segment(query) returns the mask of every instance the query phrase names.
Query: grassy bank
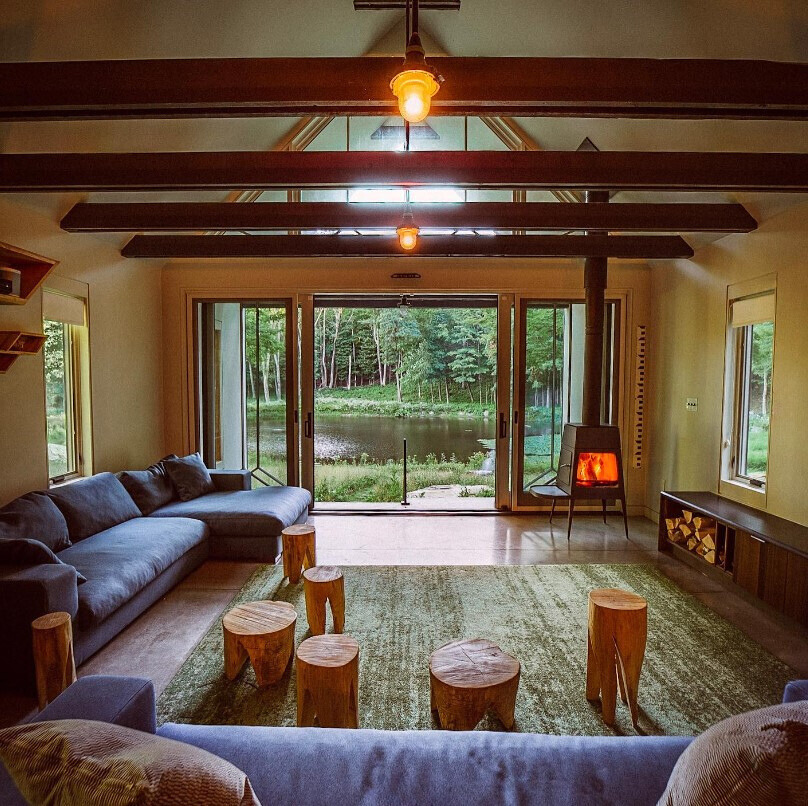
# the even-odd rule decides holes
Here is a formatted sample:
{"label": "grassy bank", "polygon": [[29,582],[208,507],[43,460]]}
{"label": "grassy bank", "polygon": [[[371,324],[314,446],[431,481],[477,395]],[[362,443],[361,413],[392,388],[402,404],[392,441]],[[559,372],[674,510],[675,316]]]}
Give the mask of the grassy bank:
{"label": "grassy bank", "polygon": [[[354,462],[342,461],[331,463],[318,463],[315,467],[315,497],[318,502],[397,502],[403,498],[403,462],[379,463],[359,460]],[[412,491],[436,485],[459,485],[463,488],[484,485],[488,488],[479,494],[488,497],[493,496],[493,475],[479,475],[473,471],[480,469],[485,456],[480,452],[465,463],[453,459],[429,457],[423,462],[408,458],[408,490]]]}
{"label": "grassy bank", "polygon": [[[317,389],[315,393],[315,409],[318,414],[340,414],[346,416],[368,416],[421,417],[436,416],[468,418],[496,417],[496,405],[493,401],[486,403],[473,402],[467,397],[433,402],[427,394],[420,399],[410,393],[403,402],[397,401],[395,384],[377,385],[351,388]],[[261,415],[282,417],[285,410],[285,402],[260,400]],[[530,407],[528,413],[531,423],[538,424],[550,421],[550,412],[548,407]],[[248,399],[248,413],[254,416],[257,405],[255,399]]]}

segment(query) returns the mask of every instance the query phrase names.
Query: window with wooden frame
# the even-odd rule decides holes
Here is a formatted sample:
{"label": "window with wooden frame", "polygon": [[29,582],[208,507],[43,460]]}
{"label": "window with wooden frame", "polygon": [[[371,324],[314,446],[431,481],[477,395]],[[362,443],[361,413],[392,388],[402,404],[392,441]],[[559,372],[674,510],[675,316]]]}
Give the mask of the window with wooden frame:
{"label": "window with wooden frame", "polygon": [[728,387],[732,398],[725,401],[725,410],[731,417],[725,416],[725,457],[723,478],[765,492],[769,458],[769,433],[770,429],[774,351],[774,331],[775,295],[773,291],[762,293],[730,300],[727,348]]}
{"label": "window with wooden frame", "polygon": [[43,328],[46,339],[44,347],[45,401],[47,429],[47,455],[49,480],[52,485],[90,472],[85,458],[89,427],[89,389],[87,352],[88,344],[84,300],[45,290],[43,294]]}

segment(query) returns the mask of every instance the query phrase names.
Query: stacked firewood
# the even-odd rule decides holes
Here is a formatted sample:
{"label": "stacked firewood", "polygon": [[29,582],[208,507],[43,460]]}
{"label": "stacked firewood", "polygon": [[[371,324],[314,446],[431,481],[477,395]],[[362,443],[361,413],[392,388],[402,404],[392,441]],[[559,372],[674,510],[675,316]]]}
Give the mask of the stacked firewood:
{"label": "stacked firewood", "polygon": [[716,564],[717,559],[716,550],[716,523],[714,519],[694,514],[692,511],[683,510],[681,517],[667,518],[666,523],[668,538],[671,542],[682,545],[692,552],[700,556],[711,564]]}

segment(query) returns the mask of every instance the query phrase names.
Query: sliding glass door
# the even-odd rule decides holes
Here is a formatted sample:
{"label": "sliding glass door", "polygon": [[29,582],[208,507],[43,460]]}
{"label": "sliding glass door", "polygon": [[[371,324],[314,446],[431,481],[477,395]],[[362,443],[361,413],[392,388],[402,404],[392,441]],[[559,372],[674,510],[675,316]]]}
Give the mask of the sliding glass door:
{"label": "sliding glass door", "polygon": [[298,477],[295,422],[296,362],[292,300],[230,301],[198,301],[196,308],[198,416],[197,420],[198,446],[208,467],[230,469],[250,469],[254,485],[282,485],[296,483]]}
{"label": "sliding glass door", "polygon": [[[529,507],[537,505],[537,500],[528,492],[531,486],[552,483],[558,470],[560,447],[564,424],[581,420],[585,323],[585,307],[582,303],[565,301],[552,302],[521,298],[517,305],[514,351],[514,455],[513,470],[514,506]],[[619,308],[617,303],[607,303],[604,335],[603,397],[601,418],[604,423],[616,423],[618,395],[618,370]]]}

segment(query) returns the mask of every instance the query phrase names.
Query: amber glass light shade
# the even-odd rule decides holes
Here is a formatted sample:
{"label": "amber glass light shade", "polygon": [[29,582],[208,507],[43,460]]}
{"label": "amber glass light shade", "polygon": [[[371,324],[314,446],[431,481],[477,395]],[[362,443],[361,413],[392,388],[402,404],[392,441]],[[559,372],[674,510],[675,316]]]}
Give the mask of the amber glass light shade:
{"label": "amber glass light shade", "polygon": [[417,244],[419,229],[418,227],[411,224],[403,224],[397,228],[396,232],[399,239],[399,243],[402,248],[407,251],[414,249]]}
{"label": "amber glass light shade", "polygon": [[399,110],[403,118],[411,123],[418,123],[424,120],[429,114],[432,98],[437,92],[439,88],[439,83],[431,72],[421,69],[405,69],[396,75],[391,82],[391,88],[398,101]]}

